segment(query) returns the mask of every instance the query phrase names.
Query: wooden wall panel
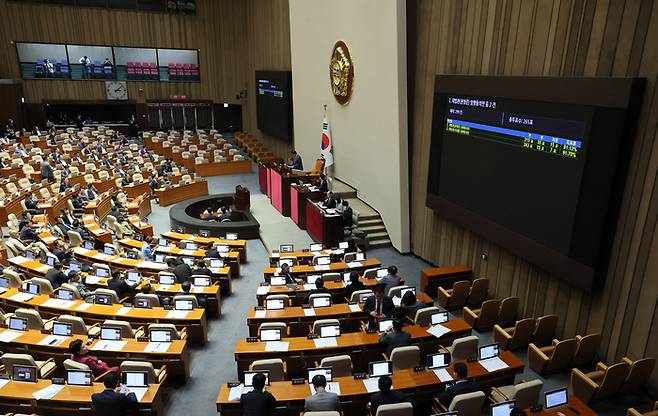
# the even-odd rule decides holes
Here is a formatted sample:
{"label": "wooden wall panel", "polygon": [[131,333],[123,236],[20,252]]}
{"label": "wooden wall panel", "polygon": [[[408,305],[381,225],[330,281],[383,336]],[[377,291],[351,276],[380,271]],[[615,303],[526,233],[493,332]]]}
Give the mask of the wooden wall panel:
{"label": "wooden wall panel", "polygon": [[[658,54],[651,40],[658,39],[658,6],[652,1],[630,0],[418,0],[417,23],[417,55],[415,73],[412,155],[411,223],[413,252],[434,264],[445,265],[463,262],[470,264],[478,275],[492,278],[491,295],[495,297],[518,295],[522,298],[521,312],[527,317],[556,312],[560,317],[559,336],[599,332],[603,334],[602,359],[610,362],[626,355],[635,358],[656,354],[658,319],[658,152]],[[594,293],[584,293],[489,241],[438,216],[425,206],[426,181],[431,130],[434,75],[441,73],[503,75],[583,76],[639,76],[647,78],[647,85],[607,278],[602,288]],[[658,387],[658,371],[654,371],[651,383],[654,393]],[[483,251],[488,257],[487,262],[480,257]]]}

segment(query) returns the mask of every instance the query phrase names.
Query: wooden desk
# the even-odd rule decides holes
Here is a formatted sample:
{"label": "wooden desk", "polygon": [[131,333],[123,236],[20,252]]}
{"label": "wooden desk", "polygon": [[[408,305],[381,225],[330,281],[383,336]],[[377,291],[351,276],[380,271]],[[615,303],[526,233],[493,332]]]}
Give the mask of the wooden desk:
{"label": "wooden desk", "polygon": [[[103,391],[105,388],[102,383],[95,383],[91,386],[66,386],[52,398],[48,399],[44,398],[37,401],[32,394],[51,385],[53,381],[46,379],[40,379],[35,383],[11,381],[0,389],[0,409],[22,413],[29,412],[52,415],[68,415],[74,413],[80,415],[94,415],[95,413],[92,409],[91,395]],[[140,411],[155,416],[163,416],[164,413],[161,384],[151,384],[138,405]]]}
{"label": "wooden desk", "polygon": [[306,200],[306,228],[310,236],[317,242],[321,242],[329,246],[335,246],[344,239],[343,222],[341,214],[329,215],[325,213],[323,209],[319,207],[312,200]]}
{"label": "wooden desk", "polygon": [[[375,258],[371,258],[360,262],[360,266],[354,267],[349,267],[347,263],[343,262],[337,262],[329,264],[329,270],[317,270],[316,266],[308,265],[299,265],[290,267],[290,272],[293,277],[298,277],[302,275],[310,274],[337,273],[341,273],[349,271],[356,271],[361,273],[367,269],[376,268],[381,267],[381,262]],[[264,267],[264,275],[266,278],[276,273],[279,268],[271,267]]]}
{"label": "wooden desk", "polygon": [[4,305],[6,311],[12,311],[19,308],[25,308],[38,310],[43,318],[57,317],[63,314],[69,314],[82,317],[87,324],[100,323],[108,319],[115,319],[128,321],[135,327],[157,322],[172,323],[179,328],[187,327],[190,341],[200,343],[207,343],[207,326],[205,310],[200,308],[188,312],[186,316],[180,318],[171,314],[172,311],[159,307],[149,309],[129,307],[124,308],[121,304],[106,305],[88,304],[81,300],[73,301],[69,304],[61,306],[57,305],[49,306],[50,297],[46,295],[34,296],[25,302],[11,298],[20,292],[14,288],[0,295],[0,304]]}
{"label": "wooden desk", "polygon": [[58,217],[62,210],[67,208],[69,199],[71,199],[72,195],[78,192],[71,188],[66,190],[63,194],[58,194],[48,200],[38,204],[39,209],[43,210],[44,214],[48,217],[49,221],[54,221]]}
{"label": "wooden desk", "polygon": [[[538,412],[534,413],[530,413],[530,408],[526,409],[526,413],[530,415],[545,416],[554,416],[558,414],[558,412],[562,413],[566,416],[597,416],[597,413],[593,411],[590,407],[575,396],[571,395],[568,399],[568,403],[566,405],[553,408],[549,409],[544,409]],[[570,409],[570,407],[575,409],[579,412],[576,413]]]}
{"label": "wooden desk", "polygon": [[240,253],[240,258],[243,263],[247,261],[247,248],[246,239],[230,240],[212,237],[202,237],[197,235],[180,233],[171,231],[160,234],[163,237],[173,241],[178,241],[187,240],[206,245],[213,243],[228,245],[231,251],[236,250]]}
{"label": "wooden desk", "polygon": [[306,200],[317,201],[322,200],[324,193],[317,190],[311,190],[306,186],[301,186],[297,184],[292,184],[290,187],[291,219],[297,224],[300,229],[306,229]]}
{"label": "wooden desk", "polygon": [[128,215],[128,220],[133,228],[134,229],[139,232],[146,236],[153,236],[153,226],[146,222],[142,221],[143,218],[137,215]]}
{"label": "wooden desk", "polygon": [[34,196],[38,195],[39,189],[42,187],[37,187],[31,189],[21,190],[14,195],[7,195],[7,199],[0,201],[0,220],[4,225],[8,220],[8,215],[12,213],[18,217],[16,218],[20,218],[24,210],[21,203],[29,194]]}
{"label": "wooden desk", "polygon": [[95,215],[86,215],[82,217],[82,223],[85,229],[96,239],[104,243],[111,244],[113,243],[111,231],[104,229],[97,221]]}
{"label": "wooden desk", "polygon": [[[421,414],[430,414],[429,403],[434,396],[445,389],[445,383],[441,382],[432,370],[417,372],[410,370],[398,370],[392,374],[393,389],[409,393],[413,392]],[[515,375],[523,371],[524,363],[509,351],[503,351],[500,358],[507,363],[509,367],[504,369],[489,373],[477,362],[467,363],[469,376],[475,378],[484,390],[492,386],[513,384]],[[309,384],[292,385],[290,381],[272,382],[267,390],[274,395],[281,410],[276,415],[283,415],[298,416],[303,409],[304,403],[304,398],[310,395]],[[335,379],[340,385],[340,396],[343,406],[343,415],[367,415],[366,405],[372,393],[368,393],[362,380],[356,380],[352,377],[339,377]],[[217,398],[217,410],[224,416],[240,416],[242,411],[239,401],[229,401],[229,388],[223,383]],[[454,372],[451,365],[448,371],[454,378]]]}
{"label": "wooden desk", "polygon": [[[310,264],[316,255],[323,256],[329,256],[332,262],[341,262],[344,257],[345,253],[343,249],[325,249],[318,251],[302,250],[298,250],[291,252],[286,252],[286,253],[270,251],[269,256],[269,261],[271,265],[276,265],[278,261],[281,257],[291,258],[295,258],[298,263],[303,263]],[[361,249],[356,251],[361,252]]]}
{"label": "wooden desk", "polygon": [[128,213],[132,215],[136,215],[142,218],[147,217],[152,211],[150,193],[146,193],[141,195],[140,195],[128,202],[126,206]]}
{"label": "wooden desk", "polygon": [[[289,343],[287,351],[266,351],[267,342],[247,342],[243,339],[238,340],[235,349],[235,356],[238,374],[241,380],[243,371],[248,370],[250,365],[253,361],[263,359],[280,358],[287,362],[287,372],[288,379],[305,377],[305,369],[315,367],[314,362],[319,362],[322,358],[346,354],[351,356],[355,372],[366,371],[369,362],[382,360],[381,352],[385,352],[379,343],[379,333],[367,333],[362,332],[343,333],[335,339],[337,346],[320,348],[316,347],[314,340],[304,337],[289,337],[281,339]],[[454,339],[470,335],[472,328],[462,319],[452,319],[443,325],[451,330],[439,339],[426,331],[431,327],[409,326],[405,327],[404,331],[410,333],[413,345],[418,345],[421,349],[421,362],[425,362],[427,354],[437,352],[439,344],[450,345]]]}
{"label": "wooden desk", "polygon": [[211,176],[225,175],[247,173],[251,173],[251,160],[230,160],[232,161],[195,164],[194,168],[197,174],[204,177]]}
{"label": "wooden desk", "polygon": [[151,192],[148,181],[144,181],[139,183],[133,183],[128,185],[124,185],[122,188],[124,193],[126,194],[128,198],[136,198],[146,193],[150,194]]}
{"label": "wooden desk", "polygon": [[[221,314],[221,308],[220,287],[217,285],[212,285],[208,287],[194,287],[191,293],[206,300],[206,309],[208,317],[219,317]],[[30,275],[44,277],[52,267],[35,260],[31,260],[21,256],[17,256],[9,259],[9,262],[18,269],[25,271]],[[161,286],[156,279],[145,279],[131,290],[131,294],[139,293],[145,284],[150,283],[157,294],[170,297],[178,294],[182,294],[183,292],[180,284]],[[92,290],[96,288],[107,288],[108,278],[104,278],[97,281],[95,276],[89,276],[83,272],[82,275],[85,285]]]}
{"label": "wooden desk", "polygon": [[155,194],[159,199],[159,206],[168,206],[183,201],[201,196],[208,195],[208,185],[206,181],[198,180],[188,184],[175,185],[169,188],[163,188],[155,190]]}
{"label": "wooden desk", "polygon": [[106,193],[99,194],[96,198],[85,205],[84,210],[85,214],[90,214],[95,215],[98,219],[102,220],[106,218],[111,211],[112,207],[112,200],[113,192],[104,192]]}
{"label": "wooden desk", "polygon": [[[171,342],[166,352],[146,351],[149,342],[140,342],[133,338],[125,338],[126,345],[121,350],[95,350],[94,346],[99,342],[95,339],[88,347],[93,355],[113,366],[119,366],[122,361],[128,360],[147,361],[153,363],[155,368],[159,368],[166,364],[168,376],[179,377],[186,383],[189,379],[189,371],[190,355],[186,340],[176,340]],[[77,339],[87,342],[87,335],[72,335],[58,345],[40,344],[48,335],[36,330],[29,330],[25,332],[6,330],[10,332],[21,332],[20,336],[9,343],[3,345],[3,352],[27,353],[31,355],[37,360],[41,359],[45,360],[52,357],[60,368],[63,368],[63,361],[71,357],[67,347],[71,342]],[[5,331],[0,328],[0,333]]]}
{"label": "wooden desk", "polygon": [[460,280],[472,280],[472,269],[467,265],[462,264],[452,266],[422,269],[421,273],[420,288],[427,293],[436,294],[439,286],[448,289],[450,289],[454,283]]}

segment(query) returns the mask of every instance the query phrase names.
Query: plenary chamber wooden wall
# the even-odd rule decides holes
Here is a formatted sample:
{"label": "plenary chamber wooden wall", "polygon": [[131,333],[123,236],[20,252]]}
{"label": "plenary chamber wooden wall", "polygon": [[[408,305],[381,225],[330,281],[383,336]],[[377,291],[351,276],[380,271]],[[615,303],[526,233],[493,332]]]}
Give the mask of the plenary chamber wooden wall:
{"label": "plenary chamber wooden wall", "polygon": [[[554,313],[560,316],[559,329],[563,336],[600,332],[606,342],[601,346],[602,361],[612,361],[626,355],[636,359],[655,354],[658,349],[658,236],[656,232],[658,212],[658,145],[656,126],[658,122],[658,59],[652,39],[658,39],[658,7],[652,2],[613,0],[605,1],[545,0],[416,0],[416,10],[410,10],[410,71],[415,81],[411,95],[413,132],[411,138],[412,171],[411,230],[413,252],[433,263],[443,265],[467,263],[473,267],[475,274],[492,279],[491,295],[498,298],[510,295],[521,296],[521,312],[525,317]],[[431,129],[434,76],[440,73],[498,75],[647,77],[647,83],[607,278],[603,287],[596,293],[586,293],[551,275],[472,233],[439,217],[425,205]],[[658,373],[654,372],[651,385],[654,391],[658,388]],[[489,256],[485,262],[480,255],[484,252]]]}

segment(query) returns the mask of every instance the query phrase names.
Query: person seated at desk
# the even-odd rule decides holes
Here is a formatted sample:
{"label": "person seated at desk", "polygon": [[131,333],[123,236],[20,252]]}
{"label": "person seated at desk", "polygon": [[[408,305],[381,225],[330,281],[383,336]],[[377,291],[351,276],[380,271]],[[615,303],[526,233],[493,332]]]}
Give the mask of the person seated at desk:
{"label": "person seated at desk", "polygon": [[145,283],[141,288],[140,292],[144,294],[155,295],[158,297],[158,302],[159,300],[160,305],[169,305],[171,302],[171,298],[163,296],[158,295],[155,290],[152,284],[148,283]]}
{"label": "person seated at desk", "polygon": [[19,232],[21,230],[27,225],[32,222],[32,214],[28,211],[26,211],[22,213],[18,228]]}
{"label": "person seated at desk", "polygon": [[76,218],[75,217],[71,211],[67,209],[63,209],[60,215],[64,223],[69,226],[72,226],[76,220]]}
{"label": "person seated at desk", "polygon": [[343,227],[346,228],[351,228],[353,224],[353,211],[351,207],[350,208],[349,203],[346,199],[342,201],[342,206],[343,208],[341,213],[343,222]]}
{"label": "person seated at desk", "polygon": [[90,240],[90,237],[86,229],[82,227],[80,221],[76,219],[73,224],[72,229],[72,231],[77,232],[81,236],[83,240]]}
{"label": "person seated at desk", "polygon": [[72,360],[88,366],[95,377],[109,371],[113,373],[120,373],[120,367],[113,367],[100,360],[95,356],[89,354],[89,350],[82,340],[76,339],[69,344],[69,352]]}
{"label": "person seated at desk", "polygon": [[155,246],[155,242],[153,238],[150,236],[145,236],[143,241],[142,244],[140,252],[142,259],[147,260],[152,260],[154,255],[154,252],[153,247]]}
{"label": "person seated at desk", "polygon": [[155,175],[152,174],[150,177],[149,183],[149,187],[154,191],[161,188],[163,186]]}
{"label": "person seated at desk", "polygon": [[231,216],[232,212],[231,212],[230,208],[226,208],[221,214],[217,219],[219,222],[227,222],[231,221]]}
{"label": "person seated at desk", "polygon": [[312,380],[312,383],[316,393],[305,398],[304,410],[305,412],[318,411],[332,411],[341,412],[341,405],[340,400],[337,394],[332,392],[328,392],[325,390],[327,383],[326,379],[324,375],[315,375]]}
{"label": "person seated at desk", "polygon": [[86,205],[86,201],[83,197],[81,193],[77,193],[79,194],[74,194],[71,199],[72,204],[75,210],[76,209],[84,209],[85,205]]}
{"label": "person seated at desk", "polygon": [[285,263],[281,265],[281,269],[280,273],[277,274],[280,276],[285,277],[286,284],[298,284],[298,280],[294,279],[290,271],[290,266],[287,264],[289,263]]}
{"label": "person seated at desk", "polygon": [[394,348],[411,345],[411,335],[408,333],[403,331],[404,323],[401,319],[395,319],[392,326],[384,333],[379,336],[379,344],[383,346],[386,354],[390,356],[391,352]]}
{"label": "person seated at desk", "polygon": [[400,391],[395,390],[391,390],[392,386],[392,379],[388,376],[380,376],[378,382],[379,391],[373,394],[370,399],[370,410],[371,414],[375,415],[379,406],[383,405],[394,404],[409,402],[405,394]]}
{"label": "person seated at desk", "polygon": [[23,157],[27,157],[29,154],[24,147],[22,143],[18,143],[15,148],[13,154],[13,156]]}
{"label": "person seated at desk", "polygon": [[59,232],[62,236],[66,237],[68,232],[72,230],[70,226],[64,222],[64,219],[62,215],[60,215],[56,218],[55,222],[56,221],[55,227],[59,230]]}
{"label": "person seated at desk", "polygon": [[243,416],[271,416],[276,406],[276,400],[272,394],[264,390],[266,378],[263,373],[258,373],[253,376],[252,381],[253,390],[247,393],[241,395],[240,400],[241,406],[243,410]]}
{"label": "person seated at desk", "polygon": [[127,293],[131,290],[131,286],[127,284],[124,277],[119,270],[113,270],[111,273],[111,278],[107,282],[108,289],[115,291],[119,299],[123,299]]}
{"label": "person seated at desk", "polygon": [[60,182],[59,192],[62,193],[63,193],[67,190],[72,188],[72,186],[68,177],[64,177]]}
{"label": "person seated at desk", "polygon": [[38,235],[34,230],[34,222],[33,224],[31,220],[21,228],[20,233],[20,239],[23,241],[34,241],[38,239]]}
{"label": "person seated at desk", "polygon": [[403,296],[401,300],[401,307],[406,316],[407,316],[413,320],[417,311],[425,307],[425,303],[418,301],[416,295],[411,291],[407,291]]}
{"label": "person seated at desk", "polygon": [[374,289],[374,296],[370,296],[366,301],[364,305],[364,311],[368,316],[368,324],[369,328],[376,328],[378,320],[389,318],[393,316],[395,309],[392,299],[384,294],[385,289],[383,285],[377,284]]}
{"label": "person seated at desk", "polygon": [[326,177],[324,174],[320,174],[320,178],[319,185],[318,184],[319,191],[324,193],[328,192],[328,182]]}
{"label": "person seated at desk", "polygon": [[344,294],[345,298],[349,301],[352,295],[355,291],[361,290],[365,290],[366,286],[360,281],[358,272],[352,271],[350,274],[350,283],[346,286],[344,290]]}
{"label": "person seated at desk", "polygon": [[328,192],[327,194],[327,198],[323,201],[322,205],[323,207],[328,209],[332,208],[336,208],[337,204],[337,200],[334,196],[333,192]]}
{"label": "person seated at desk", "polygon": [[54,148],[53,148],[49,156],[55,163],[59,163],[61,158],[61,154],[58,151],[56,147]]}
{"label": "person seated at desk", "polygon": [[79,155],[76,154],[71,157],[71,164],[82,164],[83,162],[83,161]]}
{"label": "person seated at desk", "polygon": [[58,259],[62,264],[68,264],[73,256],[72,251],[69,247],[68,249],[64,240],[60,238],[60,239],[55,240],[55,246],[52,251],[52,252]]}
{"label": "person seated at desk", "polygon": [[204,260],[203,259],[200,259],[196,260],[195,265],[196,266],[193,272],[194,275],[205,275],[209,277],[212,275],[211,270],[207,268]]}
{"label": "person seated at desk", "polygon": [[168,265],[167,271],[174,274],[178,283],[182,283],[188,281],[192,275],[192,271],[189,265],[185,264],[182,260],[170,257],[166,261],[167,267]]}
{"label": "person seated at desk", "polygon": [[87,188],[81,191],[85,196],[87,200],[92,200],[98,196],[98,192],[93,185],[91,183],[87,185]]}
{"label": "person seated at desk", "polygon": [[303,304],[308,304],[310,301],[310,296],[314,294],[329,293],[330,293],[329,289],[325,288],[324,283],[323,277],[319,277],[321,278],[316,279],[315,284],[316,288],[309,291],[304,297],[302,301]]}
{"label": "person seated at desk", "polygon": [[93,298],[94,296],[92,291],[88,289],[84,283],[82,283],[80,273],[76,271],[69,271],[68,276],[68,284],[76,288],[81,297],[88,303],[93,303]]}
{"label": "person seated at desk", "polygon": [[291,156],[288,162],[287,166],[292,169],[299,170],[303,170],[303,164],[301,156],[294,150],[291,151]]}
{"label": "person seated at desk", "polygon": [[119,374],[111,373],[102,380],[105,388],[102,392],[92,394],[92,402],[97,416],[122,416],[132,414],[138,407],[138,401],[135,394],[126,390],[123,394],[120,390],[120,378]]}
{"label": "person seated at desk", "polygon": [[447,407],[449,406],[455,396],[463,394],[475,392],[481,390],[479,383],[474,380],[468,380],[468,367],[466,363],[460,362],[456,362],[453,367],[453,370],[458,379],[451,386],[446,388],[446,390],[438,395],[439,402]]}
{"label": "person seated at desk", "polygon": [[49,134],[48,141],[48,145],[51,146],[55,146],[57,145],[57,141],[55,132],[51,131]]}
{"label": "person seated at desk", "polygon": [[384,290],[387,295],[388,291],[393,287],[401,285],[401,278],[397,274],[398,271],[396,266],[392,265],[387,268],[388,274],[379,280],[378,283],[384,285]]}
{"label": "person seated at desk", "polygon": [[[192,295],[194,294],[190,291],[192,290],[192,285],[190,281],[186,281],[182,283],[181,284],[181,288],[182,294],[187,295]],[[201,296],[197,296],[197,302],[199,307],[201,308],[205,308],[206,304],[206,299]]]}
{"label": "person seated at desk", "polygon": [[56,262],[53,267],[46,273],[45,278],[47,280],[51,283],[51,286],[55,289],[59,288],[63,283],[67,283],[69,279],[62,271],[62,263]]}
{"label": "person seated at desk", "polygon": [[215,244],[211,242],[212,243],[208,243],[207,250],[205,256],[205,257],[210,258],[214,258],[218,259],[221,258],[219,251],[217,249]]}
{"label": "person seated at desk", "polygon": [[125,237],[131,237],[136,233],[129,222],[126,217],[122,216],[117,218],[117,222],[121,229],[124,236]]}
{"label": "person seated at desk", "polygon": [[38,202],[31,194],[27,196],[26,196],[24,200],[25,205],[26,209],[32,213],[40,213],[41,211],[38,207]]}

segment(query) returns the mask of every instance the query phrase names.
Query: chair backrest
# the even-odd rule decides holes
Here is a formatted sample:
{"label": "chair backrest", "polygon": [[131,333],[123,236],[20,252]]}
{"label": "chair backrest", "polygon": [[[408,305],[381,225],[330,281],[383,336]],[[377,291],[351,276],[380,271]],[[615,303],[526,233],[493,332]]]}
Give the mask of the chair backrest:
{"label": "chair backrest", "polygon": [[398,286],[394,286],[390,288],[387,294],[388,296],[392,298],[394,297],[401,298],[401,291],[404,289],[409,288],[412,286],[404,285],[400,285]]}
{"label": "chair backrest", "polygon": [[414,321],[416,325],[420,325],[422,326],[431,324],[431,316],[442,311],[436,306],[431,306],[429,307],[421,308],[417,310],[414,317]]}
{"label": "chair backrest", "polygon": [[496,322],[498,318],[498,314],[500,306],[500,301],[493,299],[491,300],[487,300],[482,303],[476,325],[477,329],[482,328],[489,328],[493,326]]}
{"label": "chair backrest", "polygon": [[21,308],[14,311],[16,317],[27,319],[28,329],[35,330],[40,330],[44,328],[44,323],[38,311],[33,309]]}
{"label": "chair backrest", "polygon": [[88,365],[75,361],[69,358],[65,360],[64,359],[63,365],[65,370],[70,370],[74,371],[76,370],[87,371],[91,371],[91,370]]}
{"label": "chair backrest", "polygon": [[143,299],[148,300],[150,303],[151,307],[159,307],[160,305],[160,300],[158,296],[159,295],[154,294],[140,293],[136,293],[134,297],[134,303],[137,303],[138,300]]}
{"label": "chair backrest", "polygon": [[327,357],[323,358],[320,363],[320,367],[328,367],[332,369],[332,376],[334,377],[353,376],[353,367],[351,357],[348,355],[341,355],[337,356]]}
{"label": "chair backrest", "polygon": [[84,321],[81,317],[70,315],[62,315],[57,318],[57,322],[62,323],[71,324],[72,334],[84,335],[88,335],[88,330],[86,325]]}
{"label": "chair backrest", "polygon": [[20,287],[23,283],[23,281],[19,273],[18,273],[14,270],[10,268],[5,268],[2,272],[3,276],[9,279],[9,287],[12,288],[16,288]]}
{"label": "chair backrest", "polygon": [[516,385],[514,391],[513,396],[508,398],[516,400],[516,406],[520,408],[530,408],[538,403],[540,395],[543,385],[543,381],[539,379],[533,379],[533,380],[522,382]]}
{"label": "chair backrest", "polygon": [[94,183],[95,181],[95,177],[90,173],[86,173],[84,176],[85,183],[90,184]]}
{"label": "chair backrest", "polygon": [[0,358],[0,360],[4,366],[7,374],[12,375],[13,373],[13,368],[15,365],[26,366],[30,366],[37,367],[36,363],[34,359],[31,355],[27,354],[8,353],[4,353]]}
{"label": "chair backrest", "polygon": [[535,331],[532,338],[532,342],[539,346],[549,345],[554,337],[558,321],[558,315],[546,315],[541,317],[537,318]]}
{"label": "chair backrest", "polygon": [[197,297],[194,295],[175,295],[173,298],[174,305],[176,301],[189,301],[192,303],[192,307],[195,309],[199,307]]}
{"label": "chair backrest", "polygon": [[44,278],[37,277],[33,277],[33,278],[28,280],[26,283],[32,283],[38,285],[40,289],[40,294],[44,294],[48,295],[53,293],[54,289],[50,281]]}
{"label": "chair backrest", "polygon": [[266,302],[269,300],[283,300],[285,305],[290,305],[290,298],[288,295],[284,294],[272,294],[274,295],[270,295],[266,296]]}
{"label": "chair backrest", "polygon": [[549,361],[546,366],[545,371],[554,371],[567,368],[572,360],[579,342],[574,338],[571,339],[566,339],[559,342],[555,345],[554,349],[549,358]]}
{"label": "chair backrest", "polygon": [[249,368],[250,371],[269,371],[269,376],[268,374],[269,381],[281,381],[285,380],[284,364],[282,359],[274,358],[276,359],[271,359],[257,360],[253,361]]}
{"label": "chair backrest", "polygon": [[264,329],[279,329],[281,332],[281,337],[285,337],[287,333],[287,324],[284,322],[265,322],[261,324],[260,324],[258,329],[258,333],[260,336],[260,331]]}
{"label": "chair backrest", "polygon": [[330,281],[338,282],[342,280],[342,277],[340,273],[323,273],[322,276],[322,278],[325,282]]}
{"label": "chair backrest", "polygon": [[471,282],[466,280],[462,281],[454,282],[448,305],[452,308],[453,307],[460,307],[466,304],[471,286]]}
{"label": "chair backrest", "polygon": [[352,302],[356,302],[362,294],[371,294],[374,292],[373,291],[369,289],[365,289],[363,290],[357,290],[353,292],[349,300]]}
{"label": "chair backrest", "polygon": [[502,327],[506,327],[514,322],[516,319],[518,308],[520,301],[519,297],[514,296],[505,298],[501,301],[497,321],[496,323]]}
{"label": "chair backrest", "polygon": [[180,340],[180,333],[177,329],[175,325],[170,323],[157,323],[153,324],[149,324],[147,328],[147,333],[151,331],[152,330],[168,330],[171,332],[172,340]]}
{"label": "chair backrest", "polygon": [[341,416],[341,413],[336,411],[308,411],[310,412],[305,412],[304,411],[303,416]]}
{"label": "chair backrest", "polygon": [[78,247],[82,245],[83,241],[83,240],[81,236],[78,232],[72,231],[67,231],[67,235],[69,240],[70,245],[73,247]]}
{"label": "chair backrest", "polygon": [[356,253],[345,253],[343,259],[343,260],[345,263],[349,263],[355,261],[356,257]]}
{"label": "chair backrest", "polygon": [[600,334],[594,333],[581,337],[576,337],[578,340],[578,345],[575,354],[571,363],[571,367],[580,367],[588,365],[592,363],[596,357],[601,339]]}
{"label": "chair backrest", "polygon": [[486,396],[483,392],[479,391],[477,392],[462,394],[455,396],[451,402],[448,409],[450,411],[456,411],[460,415],[481,415],[483,404]]}
{"label": "chair backrest", "polygon": [[618,393],[623,384],[625,383],[630,367],[627,362],[620,362],[608,367],[599,386],[598,390],[595,395],[596,399],[601,399],[613,396]]}
{"label": "chair backrest", "polygon": [[393,370],[411,369],[419,365],[420,361],[420,348],[417,346],[403,346],[394,348],[391,352],[390,359],[393,365]]}
{"label": "chair backrest", "polygon": [[449,349],[453,360],[464,360],[470,357],[474,357],[478,355],[478,350],[479,340],[477,336],[472,335],[469,336],[458,338],[453,341],[452,345]]}
{"label": "chair backrest", "polygon": [[513,335],[508,345],[508,349],[513,350],[518,348],[527,346],[530,342],[536,325],[536,318],[526,318],[516,322]]}
{"label": "chair backrest", "polygon": [[363,274],[364,278],[376,278],[377,276],[377,268],[372,268],[374,269],[366,269]]}
{"label": "chair backrest", "polygon": [[622,388],[622,392],[631,392],[639,390],[644,387],[654,368],[655,364],[655,358],[644,358],[632,362],[630,366],[629,372]]}
{"label": "chair backrest", "polygon": [[324,298],[328,299],[328,300],[331,305],[332,301],[332,295],[327,293],[314,293],[316,294],[311,294],[309,297],[309,304],[312,305],[313,305],[314,300],[320,298]]}
{"label": "chair backrest", "polygon": [[402,403],[380,405],[377,409],[376,416],[413,416],[413,407],[411,403],[407,402]]}
{"label": "chair backrest", "polygon": [[478,305],[486,299],[488,294],[489,280],[488,278],[478,278],[473,281],[470,289],[468,298],[467,303],[470,305]]}
{"label": "chair backrest", "polygon": [[320,335],[321,329],[322,327],[327,326],[340,325],[340,323],[338,319],[321,319],[314,321],[312,328],[312,333],[316,335]]}
{"label": "chair backrest", "polygon": [[130,323],[126,321],[116,320],[105,320],[101,326],[108,326],[121,329],[121,338],[134,338],[134,332]]}
{"label": "chair backrest", "polygon": [[117,293],[113,290],[102,288],[97,288],[97,289],[93,291],[94,295],[104,295],[109,296],[113,304],[117,304],[120,303],[120,299],[118,297]]}
{"label": "chair backrest", "polygon": [[120,365],[120,371],[132,371],[147,372],[147,380],[148,384],[158,384],[158,378],[152,363],[144,361],[123,361]]}

